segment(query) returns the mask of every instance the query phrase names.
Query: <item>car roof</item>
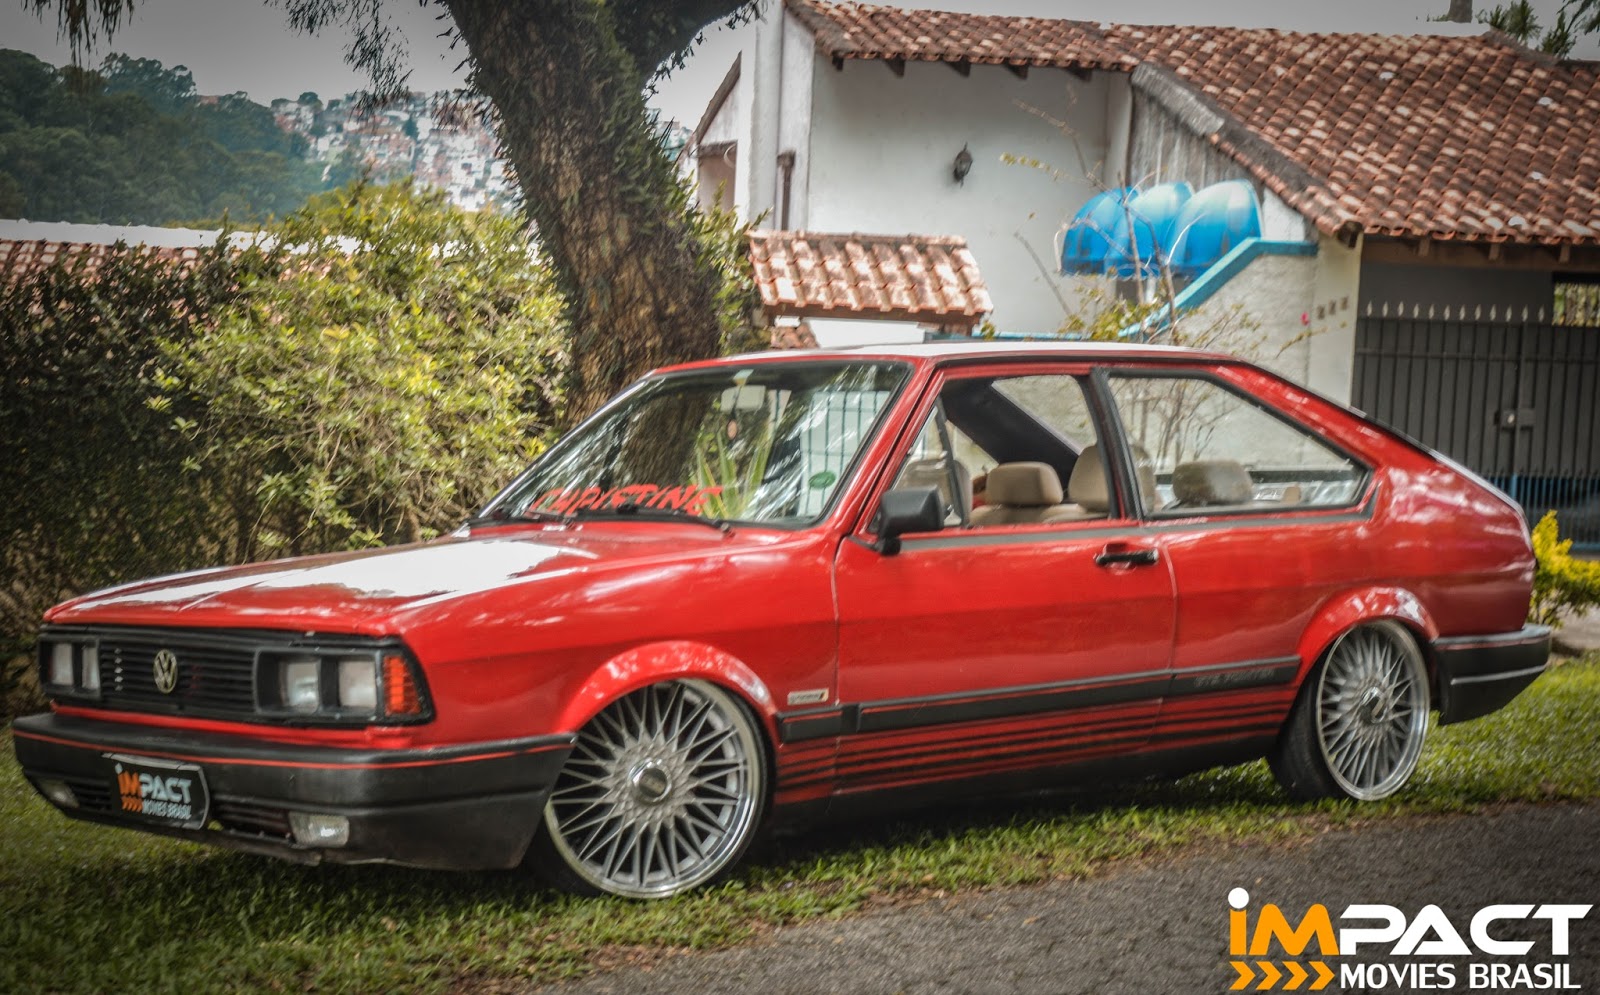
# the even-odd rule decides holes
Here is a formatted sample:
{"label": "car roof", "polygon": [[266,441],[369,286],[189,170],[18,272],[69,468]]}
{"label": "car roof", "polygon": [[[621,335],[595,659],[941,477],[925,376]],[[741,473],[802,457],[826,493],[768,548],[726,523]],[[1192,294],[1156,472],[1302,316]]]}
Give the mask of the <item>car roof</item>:
{"label": "car roof", "polygon": [[773,350],[749,353],[685,365],[701,366],[706,364],[781,359],[844,359],[885,358],[937,363],[951,360],[993,358],[1047,358],[1080,360],[1179,359],[1239,362],[1237,358],[1218,353],[1172,346],[1086,341],[1003,341],[975,339],[915,343],[881,344],[795,350]]}

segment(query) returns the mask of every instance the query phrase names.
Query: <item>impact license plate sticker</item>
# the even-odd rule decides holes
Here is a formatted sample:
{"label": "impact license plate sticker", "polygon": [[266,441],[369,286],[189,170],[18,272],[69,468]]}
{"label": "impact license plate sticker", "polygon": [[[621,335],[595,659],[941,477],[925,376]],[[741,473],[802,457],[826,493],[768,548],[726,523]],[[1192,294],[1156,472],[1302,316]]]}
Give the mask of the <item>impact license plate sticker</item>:
{"label": "impact license plate sticker", "polygon": [[209,798],[202,770],[197,765],[151,758],[107,754],[106,759],[110,762],[116,794],[116,810],[121,814],[172,826],[195,829],[203,827],[206,821]]}

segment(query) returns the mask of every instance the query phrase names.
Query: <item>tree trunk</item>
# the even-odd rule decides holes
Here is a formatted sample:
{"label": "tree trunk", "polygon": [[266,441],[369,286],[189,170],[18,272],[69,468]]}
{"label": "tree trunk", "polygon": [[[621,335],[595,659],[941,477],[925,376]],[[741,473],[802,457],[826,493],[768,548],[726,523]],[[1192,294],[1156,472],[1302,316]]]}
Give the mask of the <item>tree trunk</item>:
{"label": "tree trunk", "polygon": [[1442,19],[1447,22],[1471,23],[1473,19],[1473,5],[1472,0],[1450,0],[1449,10]]}
{"label": "tree trunk", "polygon": [[714,306],[720,277],[705,258],[689,220],[691,208],[647,115],[642,88],[656,65],[641,65],[618,39],[613,5],[587,0],[445,0],[475,65],[473,84],[491,99],[499,115],[498,133],[565,299],[571,330],[572,373],[567,400],[568,424],[588,415],[628,382],[656,365],[717,355],[721,338]]}

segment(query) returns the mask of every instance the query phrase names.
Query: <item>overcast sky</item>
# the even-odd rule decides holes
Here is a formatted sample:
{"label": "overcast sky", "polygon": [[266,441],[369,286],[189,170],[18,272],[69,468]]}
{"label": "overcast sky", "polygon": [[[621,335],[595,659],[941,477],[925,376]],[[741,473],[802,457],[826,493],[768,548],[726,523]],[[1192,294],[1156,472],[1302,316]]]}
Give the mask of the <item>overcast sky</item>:
{"label": "overcast sky", "polygon": [[[140,0],[131,19],[110,45],[102,42],[88,60],[95,64],[110,50],[189,67],[202,94],[245,91],[261,103],[311,90],[326,98],[358,89],[364,82],[343,63],[344,38],[331,31],[319,37],[303,36],[288,29],[282,10],[259,0]],[[915,0],[902,6],[1132,23],[1184,23],[1274,27],[1321,31],[1406,32],[1441,30],[1427,20],[1448,8],[1448,0],[1214,0],[1205,4],[1187,0]],[[460,85],[464,74],[456,68],[465,50],[438,37],[448,26],[438,7],[420,7],[415,0],[392,0],[391,8],[407,40],[414,89],[428,91]],[[665,114],[693,126],[739,47],[731,32],[714,31],[688,67],[663,84],[654,102]],[[0,47],[23,49],[57,65],[69,61],[69,52],[58,38],[53,10],[45,22],[21,9],[21,0],[0,0]],[[1542,24],[1552,23],[1562,0],[1533,0]],[[1574,54],[1600,59],[1600,39],[1589,35]],[[1493,5],[1485,0],[1476,0],[1479,10]]]}

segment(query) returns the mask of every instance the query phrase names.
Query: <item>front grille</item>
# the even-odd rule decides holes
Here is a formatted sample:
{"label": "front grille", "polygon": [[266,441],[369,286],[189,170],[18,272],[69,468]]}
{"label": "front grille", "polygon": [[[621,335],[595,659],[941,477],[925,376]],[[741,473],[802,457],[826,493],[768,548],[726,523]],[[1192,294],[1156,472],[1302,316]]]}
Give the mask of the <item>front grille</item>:
{"label": "front grille", "polygon": [[[117,631],[101,637],[99,647],[102,686],[101,699],[106,706],[134,710],[221,715],[249,715],[255,712],[254,674],[255,670],[255,648],[248,645],[222,645],[186,639],[176,640],[169,634],[136,634]],[[163,692],[157,685],[154,661],[157,653],[165,648],[177,658],[177,683],[170,692]]]}
{"label": "front grille", "polygon": [[[62,697],[74,705],[150,713],[257,722],[293,721],[281,708],[264,710],[257,705],[258,657],[262,654],[304,649],[308,654],[352,649],[367,652],[395,644],[391,641],[375,641],[366,637],[332,634],[288,633],[265,630],[223,630],[117,626],[76,626],[56,625],[43,628],[41,642],[54,638],[86,643],[91,639],[97,644],[101,686],[98,698],[90,698],[80,691]],[[156,656],[164,650],[176,657],[176,681],[166,692],[157,683]],[[331,721],[319,715],[306,721]]]}

